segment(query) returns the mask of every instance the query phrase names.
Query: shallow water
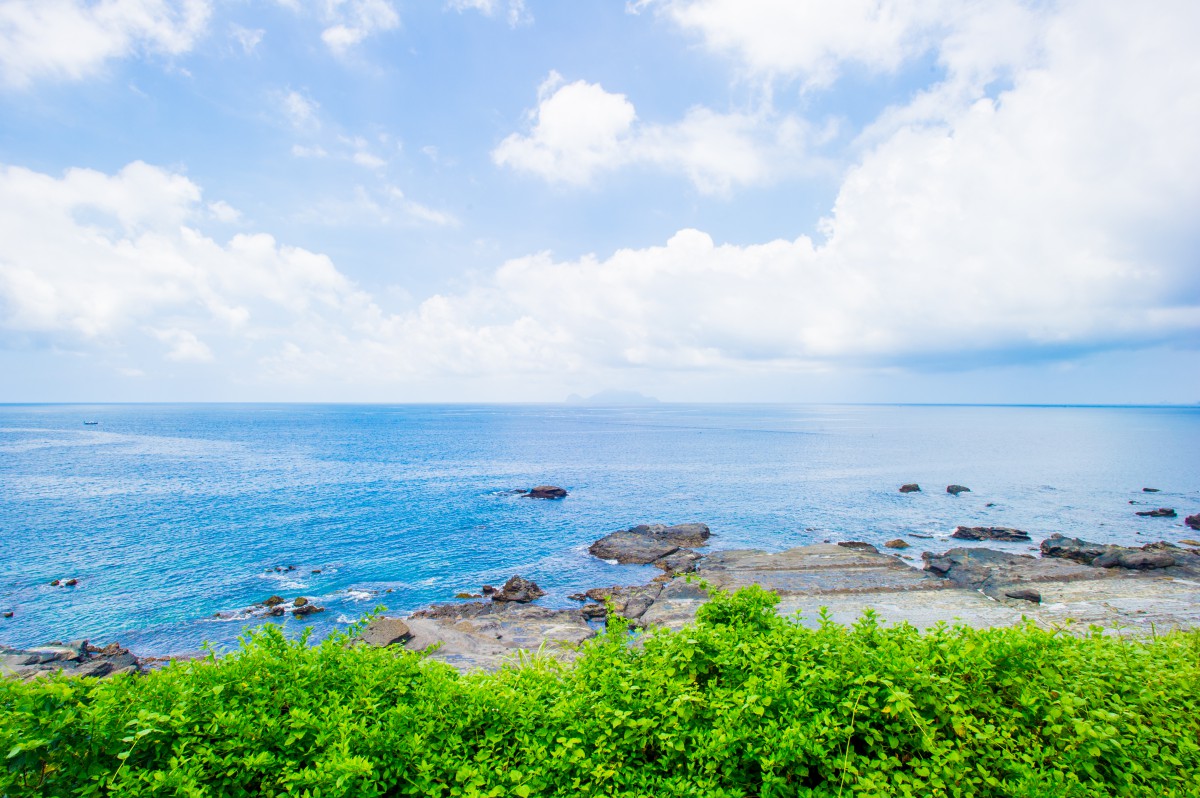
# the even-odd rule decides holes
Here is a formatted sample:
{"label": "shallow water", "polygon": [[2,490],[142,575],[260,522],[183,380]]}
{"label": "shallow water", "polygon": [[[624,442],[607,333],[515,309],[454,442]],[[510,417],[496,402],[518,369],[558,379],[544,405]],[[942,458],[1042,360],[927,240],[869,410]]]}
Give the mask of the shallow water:
{"label": "shallow water", "polygon": [[[704,521],[713,528],[712,548],[756,547],[771,550],[826,540],[882,541],[915,533],[913,553],[943,549],[957,524],[1016,526],[1040,539],[1056,532],[1125,544],[1198,536],[1183,526],[1183,515],[1200,512],[1200,408],[669,405],[629,408],[546,406],[0,405],[0,608],[15,615],[0,622],[0,644],[27,645],[58,639],[118,640],[139,653],[190,652],[206,641],[228,648],[248,620],[237,612],[273,593],[313,597],[328,611],[307,620],[319,635],[380,605],[403,612],[521,573],[548,590],[547,604],[567,605],[566,595],[588,587],[646,580],[654,569],[610,565],[586,555],[587,544],[609,531],[644,522]],[[535,501],[508,492],[546,482],[571,491],[563,501]],[[1138,519],[1134,510],[1174,506],[1177,519]],[[79,578],[76,588],[50,587],[51,579]],[[901,496],[896,488],[917,481],[924,492]],[[950,482],[973,490],[957,497],[944,493]]]}

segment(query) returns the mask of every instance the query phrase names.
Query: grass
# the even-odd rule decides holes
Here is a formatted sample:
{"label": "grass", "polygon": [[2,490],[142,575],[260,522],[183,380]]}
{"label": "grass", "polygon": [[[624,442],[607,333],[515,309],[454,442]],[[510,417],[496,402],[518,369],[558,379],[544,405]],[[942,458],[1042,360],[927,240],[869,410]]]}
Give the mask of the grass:
{"label": "grass", "polygon": [[1101,634],[1067,635],[1026,627],[985,630],[940,626],[921,634],[909,626],[881,627],[869,612],[850,629],[827,621],[810,630],[774,615],[774,594],[752,588],[716,594],[689,629],[649,633],[634,647],[618,620],[569,667],[536,655],[498,673],[465,675],[409,652],[346,645],[345,635],[315,645],[286,639],[274,625],[247,632],[238,651],[225,657],[176,664],[152,674],[103,680],[52,678],[28,682],[0,681],[0,796],[594,796],[1055,796],[1200,796],[1200,633],[1189,631],[1138,642]]}

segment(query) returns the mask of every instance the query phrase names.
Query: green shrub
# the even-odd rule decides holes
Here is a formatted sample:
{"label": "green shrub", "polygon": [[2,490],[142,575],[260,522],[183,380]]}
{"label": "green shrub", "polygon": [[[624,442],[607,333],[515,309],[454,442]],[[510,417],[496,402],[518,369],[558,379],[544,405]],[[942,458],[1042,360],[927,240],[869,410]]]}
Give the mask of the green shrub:
{"label": "green shrub", "polygon": [[1100,633],[1074,636],[1034,628],[997,629],[882,627],[869,612],[850,629],[823,620],[814,631],[774,615],[775,595],[753,588],[716,596],[684,631],[647,633],[631,644],[623,624],[615,622],[568,667],[538,655],[497,673],[464,675],[408,652],[346,645],[346,638],[288,641],[273,625],[249,632],[232,656],[180,663],[142,677],[0,681],[0,752],[8,755],[0,779],[0,796],[576,796],[1043,796],[1200,795],[1200,632],[1175,633],[1139,643]]}

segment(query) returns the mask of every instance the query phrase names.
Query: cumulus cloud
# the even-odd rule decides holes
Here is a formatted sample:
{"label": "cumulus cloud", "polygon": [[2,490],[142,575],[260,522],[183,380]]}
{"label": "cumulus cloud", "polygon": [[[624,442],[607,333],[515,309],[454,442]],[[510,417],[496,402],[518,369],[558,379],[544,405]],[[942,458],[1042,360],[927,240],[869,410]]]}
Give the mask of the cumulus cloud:
{"label": "cumulus cloud", "polygon": [[321,38],[334,54],[342,55],[369,36],[397,28],[401,25],[399,15],[390,0],[324,0],[324,18],[329,25],[322,31]]}
{"label": "cumulus cloud", "polygon": [[495,163],[557,183],[586,186],[597,174],[637,164],[685,174],[704,193],[724,193],[734,186],[768,182],[803,161],[811,134],[810,126],[795,117],[778,117],[768,111],[757,113],[719,113],[700,106],[689,110],[683,119],[669,124],[639,123],[635,107],[624,94],[607,92],[601,85],[580,80],[568,83],[555,71],[539,86],[537,107],[528,113],[529,132],[509,134],[491,153]]}
{"label": "cumulus cloud", "polygon": [[[197,230],[206,209],[198,186],[178,174],[136,163],[113,176],[77,169],[58,178],[12,167],[0,172],[0,329],[63,346],[110,346],[139,335],[182,363],[249,351],[268,376],[369,383],[529,374],[530,380],[634,370],[735,374],[758,368],[778,373],[848,364],[958,368],[1006,359],[1058,358],[1086,351],[1160,345],[1200,347],[1200,236],[1194,222],[1200,212],[1200,145],[1200,63],[1189,34],[1200,26],[1200,6],[1183,2],[1155,13],[1114,0],[1039,9],[1036,29],[1011,38],[1013,46],[1036,48],[1037,58],[1013,58],[1008,88],[988,94],[964,76],[980,69],[981,57],[962,37],[979,36],[981,49],[991,46],[986,27],[961,26],[940,45],[965,54],[962,68],[879,120],[863,141],[818,237],[801,236],[751,245],[720,244],[700,230],[681,230],[661,245],[565,260],[546,252],[512,260],[462,290],[428,297],[409,313],[389,313],[322,255],[281,245],[268,235],[241,234],[221,244]],[[613,141],[668,150],[642,127],[632,103],[593,84],[552,81],[540,100],[550,107],[507,152],[584,182],[608,166]],[[398,191],[362,195],[383,213],[421,213]],[[583,131],[551,102],[557,99],[589,120]],[[1003,48],[984,60],[994,64],[1009,58]],[[681,163],[704,162],[700,155],[675,155]],[[736,174],[754,174],[749,157]],[[700,116],[695,126],[721,125]]]}
{"label": "cumulus cloud", "polygon": [[189,52],[206,30],[211,11],[210,0],[101,0],[89,3],[82,0],[0,0],[0,81],[12,86],[22,87],[42,78],[76,80],[89,77],[110,61],[141,53],[173,56]]}

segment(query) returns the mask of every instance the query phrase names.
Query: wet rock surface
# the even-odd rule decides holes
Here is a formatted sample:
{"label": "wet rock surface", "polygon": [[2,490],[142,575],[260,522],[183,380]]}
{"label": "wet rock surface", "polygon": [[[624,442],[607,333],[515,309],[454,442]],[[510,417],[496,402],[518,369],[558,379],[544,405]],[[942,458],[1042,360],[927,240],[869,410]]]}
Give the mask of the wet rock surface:
{"label": "wet rock surface", "polygon": [[921,492],[920,484],[914,483],[908,483],[903,485],[899,489],[899,493],[904,493]]}
{"label": "wet rock surface", "polygon": [[947,485],[946,492],[950,494],[957,495],[964,492],[971,492],[971,488],[956,484]]}
{"label": "wet rock surface", "polygon": [[56,643],[24,650],[0,646],[0,675],[11,678],[28,679],[60,672],[69,676],[85,676],[102,677],[125,673],[137,673],[143,670],[141,661],[126,649],[115,643],[102,647],[93,646],[85,639],[62,644]]}
{"label": "wet rock surface", "polygon": [[1141,517],[1162,518],[1174,518],[1178,516],[1175,510],[1171,508],[1156,508],[1158,509],[1147,511],[1139,511],[1134,514]]}
{"label": "wet rock surface", "polygon": [[1030,535],[1022,530],[1006,527],[970,527],[958,526],[950,536],[955,539],[977,541],[1026,542],[1031,541]]}

